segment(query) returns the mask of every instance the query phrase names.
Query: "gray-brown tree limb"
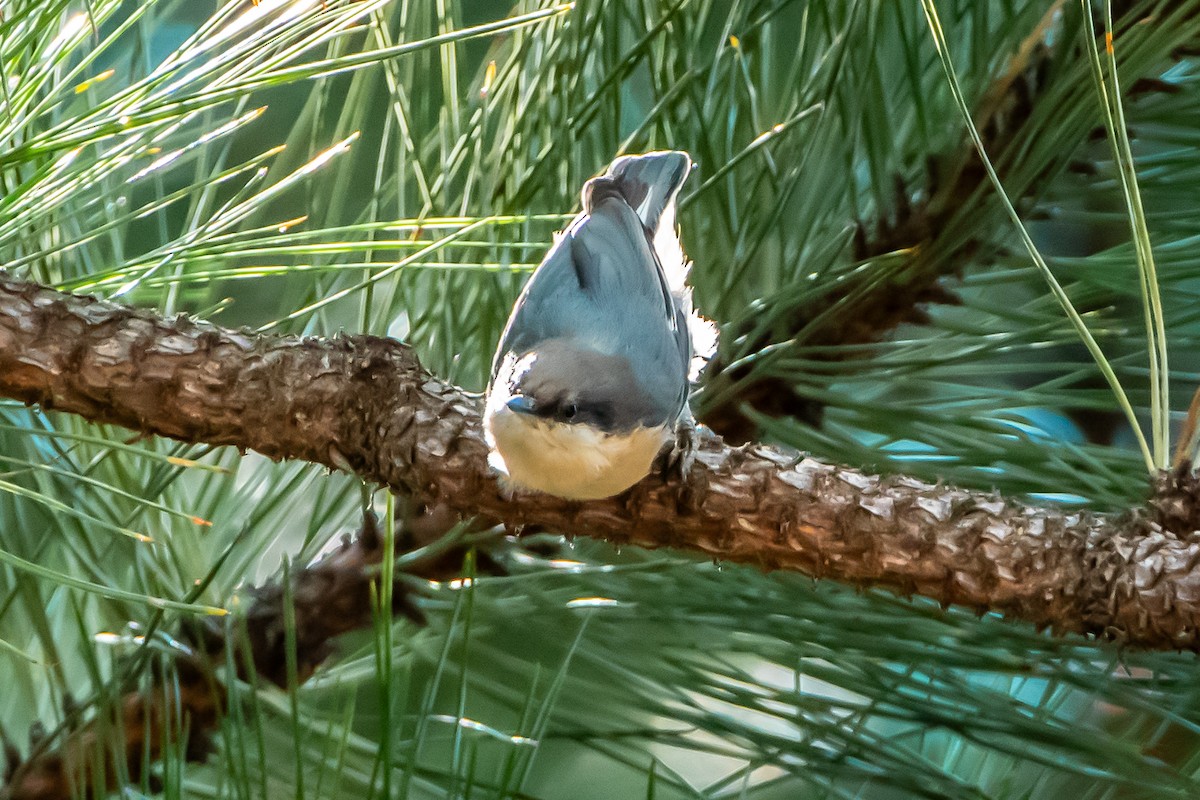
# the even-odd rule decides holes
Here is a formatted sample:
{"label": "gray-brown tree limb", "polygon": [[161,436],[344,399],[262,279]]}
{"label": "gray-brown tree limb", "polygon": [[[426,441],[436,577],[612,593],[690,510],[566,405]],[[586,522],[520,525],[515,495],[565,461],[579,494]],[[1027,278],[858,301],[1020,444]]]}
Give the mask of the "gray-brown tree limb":
{"label": "gray-brown tree limb", "polygon": [[530,525],[649,548],[673,547],[718,559],[927,596],[941,602],[997,612],[1057,631],[1107,635],[1138,647],[1200,649],[1200,535],[1168,532],[1146,514],[1099,515],[1024,504],[989,494],[924,483],[907,477],[880,477],[759,446],[732,449],[714,438],[702,442],[694,469],[683,486],[651,476],[619,498],[583,503],[534,494],[508,495],[487,466],[478,399],[423,370],[412,348],[393,340],[370,336],[339,336],[329,339],[252,335],[180,317],[169,320],[148,312],[0,277],[0,396],[153,435],[251,449],[275,459],[298,459],[351,472],[367,480],[515,527]]}

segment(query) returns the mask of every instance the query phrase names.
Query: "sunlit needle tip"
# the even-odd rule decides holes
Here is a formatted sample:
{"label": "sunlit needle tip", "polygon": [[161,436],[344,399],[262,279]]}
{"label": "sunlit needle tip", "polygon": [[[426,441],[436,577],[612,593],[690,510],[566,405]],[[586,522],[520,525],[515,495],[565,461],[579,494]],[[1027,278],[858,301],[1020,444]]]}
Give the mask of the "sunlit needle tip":
{"label": "sunlit needle tip", "polygon": [[488,64],[480,91],[481,97],[486,98],[495,79],[497,70],[496,61],[491,59]]}
{"label": "sunlit needle tip", "polygon": [[94,85],[110,78],[115,74],[115,69],[108,69],[89,79],[82,82],[75,87],[74,92],[80,94],[86,91]]}
{"label": "sunlit needle tip", "polygon": [[287,220],[280,223],[277,229],[279,233],[286,233],[291,228],[303,223],[308,219],[308,215],[302,215],[293,219]]}

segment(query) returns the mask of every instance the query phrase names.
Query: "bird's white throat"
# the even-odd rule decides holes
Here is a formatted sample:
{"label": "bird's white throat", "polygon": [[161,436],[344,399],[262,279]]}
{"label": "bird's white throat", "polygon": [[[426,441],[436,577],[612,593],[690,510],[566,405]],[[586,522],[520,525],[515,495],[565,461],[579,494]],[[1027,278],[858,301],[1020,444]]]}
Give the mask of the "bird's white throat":
{"label": "bird's white throat", "polygon": [[583,425],[572,425],[517,413],[502,405],[489,404],[485,419],[485,433],[490,450],[489,463],[517,487],[531,489],[571,499],[583,500],[604,498],[618,494],[636,483],[648,473],[655,458],[668,439],[666,427],[640,428],[625,434],[608,434]]}

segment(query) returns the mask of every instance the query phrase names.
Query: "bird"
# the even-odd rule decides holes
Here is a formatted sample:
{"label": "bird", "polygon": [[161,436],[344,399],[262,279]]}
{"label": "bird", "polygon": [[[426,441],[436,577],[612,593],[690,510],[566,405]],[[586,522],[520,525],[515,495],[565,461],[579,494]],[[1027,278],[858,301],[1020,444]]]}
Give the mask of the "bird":
{"label": "bird", "polygon": [[693,462],[695,423],[688,404],[691,384],[715,346],[715,328],[693,311],[687,279],[689,268],[675,224],[676,199],[694,164],[687,152],[672,150],[617,157],[604,173],[587,181],[582,190],[582,210],[556,239],[516,301],[495,353],[485,401],[484,426],[489,462],[509,490],[538,492],[574,500],[593,500],[618,495],[650,473],[658,457],[684,476]]}

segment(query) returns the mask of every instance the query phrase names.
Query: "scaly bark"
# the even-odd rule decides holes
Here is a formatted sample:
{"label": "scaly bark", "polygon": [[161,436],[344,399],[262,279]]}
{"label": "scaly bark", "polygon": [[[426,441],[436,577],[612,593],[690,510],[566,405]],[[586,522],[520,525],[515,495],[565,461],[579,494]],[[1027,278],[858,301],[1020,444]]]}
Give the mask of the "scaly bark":
{"label": "scaly bark", "polygon": [[704,441],[686,486],[648,478],[621,497],[587,504],[532,494],[508,497],[487,466],[478,399],[426,373],[409,347],[392,340],[362,335],[320,339],[255,336],[181,318],[167,320],[143,311],[10,280],[0,280],[0,395],[183,441],[221,444],[338,468],[467,514],[484,515],[515,527],[533,525],[650,548],[671,546],[723,560],[925,595],[939,601],[1007,614],[1056,631],[1107,635],[1141,647],[1200,649],[1200,540],[1194,532],[1170,533],[1146,515],[1102,516],[1027,505],[991,495],[897,477],[885,478],[760,447],[730,448],[714,438]]}

